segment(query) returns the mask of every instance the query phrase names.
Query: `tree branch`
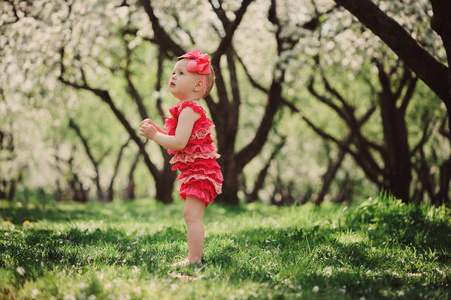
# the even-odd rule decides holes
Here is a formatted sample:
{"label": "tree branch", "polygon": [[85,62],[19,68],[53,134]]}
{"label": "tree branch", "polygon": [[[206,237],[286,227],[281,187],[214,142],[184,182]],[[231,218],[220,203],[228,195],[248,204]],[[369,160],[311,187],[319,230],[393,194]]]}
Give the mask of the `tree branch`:
{"label": "tree branch", "polygon": [[113,192],[114,182],[116,178],[119,168],[120,162],[121,162],[124,149],[126,148],[131,140],[131,138],[130,138],[121,146],[115,165],[113,175],[112,175],[108,189],[108,198],[110,201],[113,200]]}
{"label": "tree branch", "polygon": [[384,92],[384,93],[389,94],[391,99],[395,98],[394,97],[393,92],[392,94],[390,80],[389,76],[385,71],[383,64],[377,59],[373,59],[373,61],[375,64],[378,70],[378,74],[379,82],[381,85]]}
{"label": "tree branch", "polygon": [[129,135],[138,146],[146,164],[151,173],[154,177],[158,176],[158,170],[155,165],[151,162],[149,157],[145,149],[145,144],[141,142],[141,140],[124,115],[115,105],[108,92],[109,91],[94,88],[88,85],[86,82],[82,84],[78,84],[74,82],[69,81],[64,78],[65,71],[65,67],[63,63],[64,59],[64,46],[60,50],[60,74],[58,80],[64,84],[72,87],[76,89],[86,90],[91,92],[100,98],[104,103],[108,104],[110,108],[113,113],[123,126]]}
{"label": "tree branch", "polygon": [[255,81],[255,80],[251,75],[248,70],[246,64],[245,66],[244,62],[239,55],[235,52],[235,55],[237,58],[242,67],[250,82],[253,87],[261,91],[266,94],[268,93],[268,89],[264,88],[262,85]]}
{"label": "tree branch", "polygon": [[410,79],[407,86],[407,90],[403,98],[403,100],[399,109],[405,114],[408,105],[413,97],[416,86],[416,84],[418,79],[415,75],[414,77],[410,76]]}
{"label": "tree branch", "polygon": [[225,35],[221,40],[220,44],[216,50],[213,54],[211,60],[212,65],[218,66],[220,61],[221,56],[224,54],[231,43],[235,32],[241,22],[244,15],[249,5],[253,0],[244,0],[241,2],[241,6],[235,13],[235,17],[234,21],[228,24]]}
{"label": "tree branch", "polygon": [[[371,181],[372,181],[380,187],[382,183],[379,178],[379,174],[385,176],[384,172],[378,165],[371,155],[368,149],[368,145],[376,149],[381,149],[382,147],[368,141],[361,135],[359,131],[352,131],[355,138],[357,138],[358,146],[358,151],[352,150],[349,144],[344,141],[340,141],[331,135],[327,133],[318,127],[312,122],[298,109],[291,103],[285,99],[282,99],[282,103],[286,105],[295,112],[300,114],[301,118],[320,136],[324,139],[332,141],[342,149],[351,154],[356,161]],[[355,122],[357,123],[359,128],[366,122],[375,110],[373,105],[364,115],[360,120]]]}
{"label": "tree branch", "polygon": [[[267,139],[270,130],[274,121],[274,117],[282,100],[282,83],[284,82],[285,70],[278,66],[280,73],[281,73],[279,77],[274,74],[272,83],[267,95],[267,101],[264,114],[261,120],[258,128],[252,141],[236,154],[236,161],[239,168],[242,168],[260,152]],[[274,1],[269,10],[268,15],[268,19],[275,23],[279,23],[275,9],[276,10]],[[275,36],[278,43],[282,42],[281,30],[276,30]],[[284,49],[280,48],[279,56]]]}
{"label": "tree branch", "polygon": [[419,77],[423,81],[442,99],[449,110],[451,109],[451,98],[448,79],[448,68],[434,57],[423,47],[400,25],[393,19],[380,10],[378,6],[369,0],[333,0],[338,4],[342,6],[357,18],[377,36],[381,38]]}
{"label": "tree branch", "polygon": [[215,2],[211,0],[209,0],[209,2],[213,10],[216,14],[223,25],[224,28],[228,28],[230,22],[222,6],[222,1],[219,1]]}
{"label": "tree branch", "polygon": [[440,125],[439,129],[439,133],[444,137],[448,139],[451,144],[451,132],[447,131],[446,130],[445,126],[446,122],[446,118],[443,118],[443,119]]}
{"label": "tree branch", "polygon": [[141,96],[136,88],[133,83],[131,76],[130,68],[131,60],[130,55],[131,57],[131,51],[126,42],[124,38],[123,40],[125,45],[126,55],[126,65],[124,69],[124,75],[127,81],[128,85],[128,90],[130,94],[130,95],[135,102],[138,108],[138,111],[142,120],[148,117],[148,114],[146,108],[144,104]]}
{"label": "tree branch", "polygon": [[425,113],[422,118],[424,120],[423,124],[424,124],[423,128],[423,132],[422,137],[416,146],[410,151],[410,155],[411,157],[415,155],[417,151],[418,151],[423,148],[423,146],[427,141],[432,134],[432,131],[429,130],[429,127],[431,122],[427,113]]}
{"label": "tree branch", "polygon": [[408,67],[406,66],[404,66],[403,71],[403,75],[401,78],[401,80],[397,88],[395,94],[394,92],[395,99],[399,99],[401,96],[403,90],[406,85],[412,77],[411,74],[412,73]]}
{"label": "tree branch", "polygon": [[324,84],[326,90],[332,95],[339,100],[339,101],[342,105],[344,110],[343,113],[346,117],[345,119],[351,127],[357,127],[357,123],[356,120],[354,116],[354,108],[346,102],[339,92],[334,88],[331,85],[327,79],[324,73],[322,73],[322,77]]}
{"label": "tree branch", "polygon": [[325,104],[335,111],[344,121],[348,122],[348,118],[341,108],[339,107],[327,98],[325,96],[318,94],[314,88],[314,82],[315,80],[313,76],[311,76],[308,86],[309,91],[316,99]]}
{"label": "tree branch", "polygon": [[[312,202],[317,205],[320,205],[327,193],[334,178],[342,163],[347,152],[344,148],[340,147],[339,152],[337,156],[333,161],[331,159],[329,162],[328,168],[322,177],[323,184],[320,191],[314,198]],[[341,143],[348,146],[351,144],[352,138],[352,131],[349,130],[347,134]]]}
{"label": "tree branch", "polygon": [[171,39],[170,35],[168,34],[160,24],[159,20],[156,16],[150,0],[139,0],[150,20],[154,33],[154,38],[157,44],[167,51],[172,52],[172,56],[178,57],[182,55],[186,52],[184,49]]}
{"label": "tree branch", "polygon": [[251,193],[247,195],[246,200],[247,203],[258,201],[258,193],[262,188],[269,169],[273,160],[278,154],[285,144],[286,139],[287,138],[283,136],[282,135],[281,140],[278,144],[276,144],[273,150],[271,155],[266,164],[259,173],[256,180],[254,184],[254,187]]}
{"label": "tree branch", "polygon": [[82,142],[84,148],[86,153],[88,156],[95,170],[96,175],[94,179],[97,189],[97,195],[99,200],[103,202],[106,202],[105,196],[103,192],[103,190],[100,184],[100,180],[99,165],[98,161],[94,158],[90,148],[88,144],[87,140],[83,135],[79,127],[73,120],[74,119],[70,119],[69,122],[69,126],[74,129],[75,132]]}

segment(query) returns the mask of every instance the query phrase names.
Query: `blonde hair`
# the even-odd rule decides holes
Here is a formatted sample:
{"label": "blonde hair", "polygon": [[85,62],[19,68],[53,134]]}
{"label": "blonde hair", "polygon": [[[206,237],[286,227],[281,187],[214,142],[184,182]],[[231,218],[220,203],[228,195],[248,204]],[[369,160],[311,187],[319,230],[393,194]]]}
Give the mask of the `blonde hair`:
{"label": "blonde hair", "polygon": [[206,91],[203,97],[206,97],[211,91],[215,83],[215,79],[216,79],[214,68],[211,66],[210,65],[211,72],[210,74],[206,74],[205,77]]}

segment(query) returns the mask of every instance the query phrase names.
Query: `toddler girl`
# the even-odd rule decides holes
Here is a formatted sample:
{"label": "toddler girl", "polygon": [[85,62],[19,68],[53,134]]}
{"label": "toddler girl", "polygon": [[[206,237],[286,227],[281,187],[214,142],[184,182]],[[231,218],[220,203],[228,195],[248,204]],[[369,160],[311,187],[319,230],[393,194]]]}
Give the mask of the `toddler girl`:
{"label": "toddler girl", "polygon": [[170,111],[171,117],[166,119],[164,126],[165,130],[161,129],[150,119],[145,119],[140,125],[140,135],[152,140],[168,149],[168,153],[174,155],[170,162],[173,166],[173,170],[177,169],[181,172],[178,178],[180,182],[180,197],[186,201],[183,213],[186,224],[188,245],[188,258],[172,266],[182,266],[194,263],[201,264],[204,241],[203,211],[221,191],[223,177],[216,159],[219,158],[211,135],[214,125],[200,104],[200,99],[210,92],[214,84],[215,76],[207,55],[198,50],[185,53],[176,64],[169,82],[169,91],[180,101]]}

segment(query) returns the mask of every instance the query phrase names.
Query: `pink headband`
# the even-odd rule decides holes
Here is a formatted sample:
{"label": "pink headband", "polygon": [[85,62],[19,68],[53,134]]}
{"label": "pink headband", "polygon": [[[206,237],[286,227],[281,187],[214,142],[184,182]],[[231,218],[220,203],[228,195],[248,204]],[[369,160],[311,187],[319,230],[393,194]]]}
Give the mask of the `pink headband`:
{"label": "pink headband", "polygon": [[188,63],[187,67],[187,71],[192,72],[196,72],[202,75],[202,79],[204,84],[204,97],[206,93],[206,79],[205,75],[207,74],[211,74],[211,70],[210,65],[208,54],[202,54],[201,50],[195,49],[197,50],[187,52],[187,53],[177,58],[182,59],[188,59],[193,60]]}

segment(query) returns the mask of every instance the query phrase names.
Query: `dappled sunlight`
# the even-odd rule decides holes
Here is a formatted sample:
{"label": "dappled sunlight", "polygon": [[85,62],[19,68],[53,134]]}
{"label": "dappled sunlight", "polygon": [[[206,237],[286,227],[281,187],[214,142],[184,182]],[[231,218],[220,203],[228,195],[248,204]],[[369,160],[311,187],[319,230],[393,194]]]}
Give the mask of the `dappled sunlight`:
{"label": "dappled sunlight", "polygon": [[[313,205],[286,207],[278,207],[256,204],[235,208],[212,203],[205,212],[206,235],[203,266],[169,267],[186,256],[186,231],[182,221],[183,201],[170,206],[146,199],[132,202],[118,201],[105,206],[94,203],[81,206],[77,204],[57,203],[47,206],[9,206],[1,201],[2,215],[0,233],[0,259],[3,291],[13,291],[19,295],[48,298],[52,295],[80,297],[94,295],[103,299],[111,295],[118,297],[127,295],[146,299],[149,295],[161,297],[176,297],[180,294],[211,298],[232,295],[236,297],[270,298],[275,296],[321,298],[337,295],[353,297],[396,297],[422,294],[432,299],[443,294],[451,269],[450,244],[446,241],[439,242],[436,237],[451,232],[448,209],[398,205],[390,199],[371,199],[358,206],[345,209],[336,205],[320,208]],[[421,234],[428,232],[430,236],[418,240],[417,231]],[[422,228],[413,226],[414,219]]]}
{"label": "dappled sunlight", "polygon": [[346,232],[337,232],[337,233],[333,235],[340,243],[347,244],[359,243],[363,242],[367,243],[369,239],[368,235],[361,232],[356,232],[348,231]]}

